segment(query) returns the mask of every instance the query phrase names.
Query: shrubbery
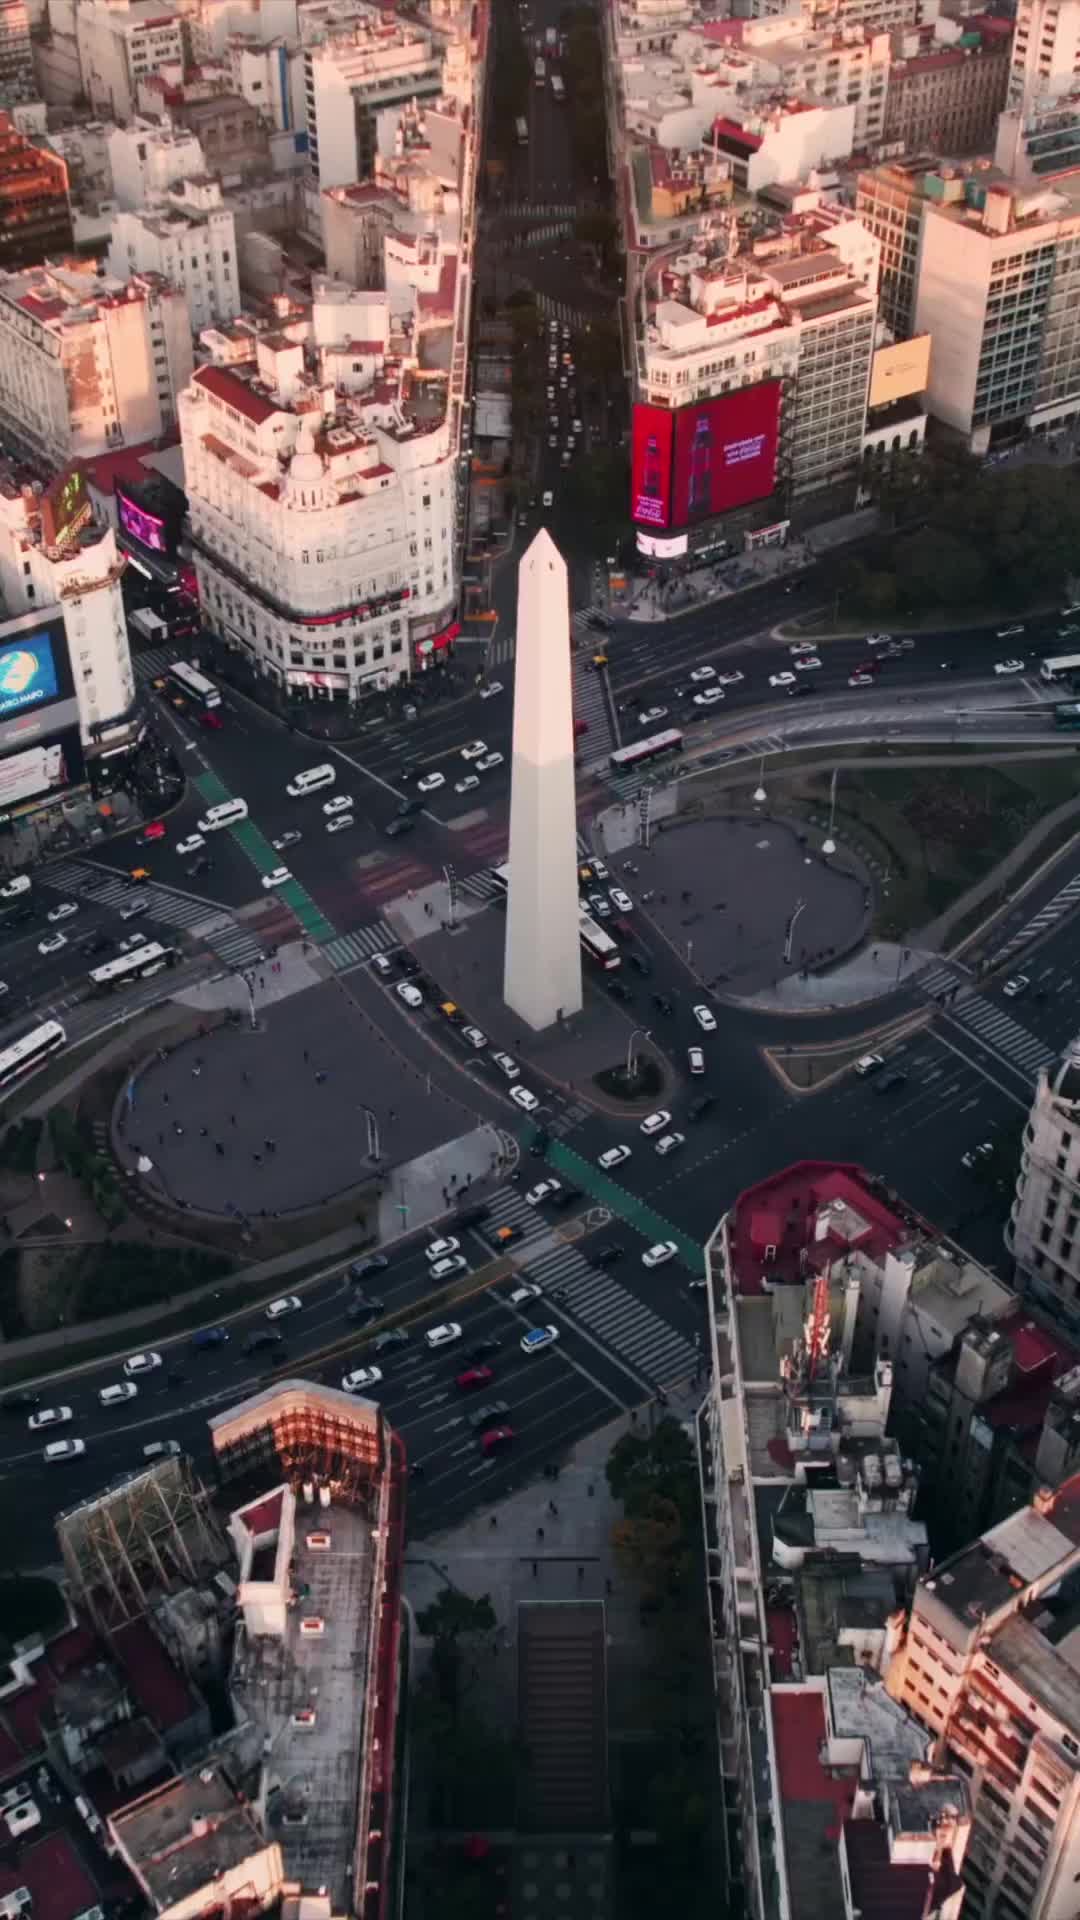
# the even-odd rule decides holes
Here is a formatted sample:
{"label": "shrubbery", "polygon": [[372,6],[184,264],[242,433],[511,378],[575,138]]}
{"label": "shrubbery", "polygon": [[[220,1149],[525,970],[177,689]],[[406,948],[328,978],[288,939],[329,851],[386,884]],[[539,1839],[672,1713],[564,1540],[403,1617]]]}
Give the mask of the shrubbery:
{"label": "shrubbery", "polygon": [[112,1160],[97,1151],[76,1119],[64,1107],[55,1107],[49,1115],[49,1132],[58,1163],[71,1175],[82,1182],[95,1209],[109,1228],[121,1224],[128,1213]]}

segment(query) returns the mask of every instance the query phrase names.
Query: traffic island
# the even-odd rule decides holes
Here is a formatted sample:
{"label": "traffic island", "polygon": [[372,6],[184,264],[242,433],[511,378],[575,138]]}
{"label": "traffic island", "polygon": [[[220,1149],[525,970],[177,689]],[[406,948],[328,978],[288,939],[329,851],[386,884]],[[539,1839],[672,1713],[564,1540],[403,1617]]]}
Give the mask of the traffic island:
{"label": "traffic island", "polygon": [[665,1076],[656,1060],[639,1054],[629,1069],[625,1062],[617,1067],[603,1069],[593,1076],[594,1084],[606,1095],[628,1104],[654,1099],[665,1090]]}

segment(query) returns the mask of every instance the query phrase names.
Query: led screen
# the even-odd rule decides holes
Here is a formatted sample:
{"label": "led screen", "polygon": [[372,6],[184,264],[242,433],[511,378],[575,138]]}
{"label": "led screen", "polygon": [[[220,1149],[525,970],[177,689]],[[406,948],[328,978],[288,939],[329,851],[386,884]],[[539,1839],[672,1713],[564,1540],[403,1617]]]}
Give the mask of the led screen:
{"label": "led screen", "polygon": [[631,518],[638,525],[660,528],[668,527],[671,511],[671,471],[674,417],[669,410],[639,403],[634,409],[632,437]]}
{"label": "led screen", "polygon": [[58,691],[57,669],[51,642],[47,634],[30,634],[0,649],[0,715],[20,712],[56,698]]}
{"label": "led screen", "polygon": [[141,509],[123,493],[117,490],[118,516],[121,527],[144,546],[163,553],[167,551],[167,544],[164,521],[158,516],[150,514]]}
{"label": "led screen", "polygon": [[679,528],[729,511],[770,495],[775,485],[780,393],[779,381],[760,383],[680,410],[676,416],[670,524]]}
{"label": "led screen", "polygon": [[82,770],[78,734],[76,730],[58,740],[10,754],[0,759],[0,811],[6,811],[23,801],[65,788],[80,779]]}

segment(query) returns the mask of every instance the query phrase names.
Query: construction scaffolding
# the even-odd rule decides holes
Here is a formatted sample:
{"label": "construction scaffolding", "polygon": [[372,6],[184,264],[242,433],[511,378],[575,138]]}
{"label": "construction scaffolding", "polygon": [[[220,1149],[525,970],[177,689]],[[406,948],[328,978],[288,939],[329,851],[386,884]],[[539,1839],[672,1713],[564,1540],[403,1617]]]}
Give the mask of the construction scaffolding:
{"label": "construction scaffolding", "polygon": [[210,1497],[186,1456],[178,1456],[129,1475],[97,1497],[64,1512],[57,1520],[57,1533],[72,1600],[88,1612],[101,1632],[109,1631],[145,1613],[154,1595],[198,1583],[231,1560],[230,1546],[211,1508]]}

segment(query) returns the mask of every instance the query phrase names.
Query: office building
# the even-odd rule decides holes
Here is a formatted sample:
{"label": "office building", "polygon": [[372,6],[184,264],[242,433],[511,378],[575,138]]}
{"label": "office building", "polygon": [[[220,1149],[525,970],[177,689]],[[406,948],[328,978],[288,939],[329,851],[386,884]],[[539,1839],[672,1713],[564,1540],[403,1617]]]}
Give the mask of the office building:
{"label": "office building", "polygon": [[0,100],[8,107],[38,98],[38,90],[35,82],[27,0],[0,0]]}
{"label": "office building", "polygon": [[179,182],[206,173],[206,160],[197,136],[183,128],[156,124],[138,116],[129,126],[111,126],[107,132],[108,176],[117,206],[123,210],[139,209],[162,200]]}
{"label": "office building", "polygon": [[984,152],[993,147],[998,117],[1004,107],[1010,67],[1010,45],[1007,21],[992,18],[970,29],[956,46],[935,45],[892,61],[881,138],[885,150],[956,155]]}
{"label": "office building", "polygon": [[1080,1054],[1068,1052],[1059,1062],[1039,1074],[1034,1098],[1022,1138],[1020,1168],[1005,1239],[1015,1262],[1015,1282],[1024,1295],[1074,1332],[1080,1332],[1080,1246],[1076,1235],[1080,1217]]}
{"label": "office building", "polygon": [[75,459],[158,438],[176,429],[178,391],[191,377],[192,347],[187,305],[183,294],[151,274],[136,275],[127,281],[99,277],[93,270],[50,267],[0,276],[0,432],[48,473]]}
{"label": "office building", "polygon": [[35,145],[16,129],[9,114],[0,110],[0,273],[35,264],[54,251],[63,252],[72,246],[72,228],[67,169],[62,157],[47,147]]}
{"label": "office building", "polygon": [[370,180],[379,154],[393,151],[393,136],[402,107],[438,97],[444,90],[444,50],[428,29],[402,15],[389,25],[384,16],[374,15],[344,32],[333,33],[304,48],[304,86],[311,175],[317,191]]}
{"label": "office building", "polygon": [[1042,98],[1072,93],[1080,76],[1080,0],[1017,0],[1008,86],[1008,107],[1026,112]]}
{"label": "office building", "polygon": [[184,66],[182,19],[180,10],[153,0],[59,0],[53,31],[65,37],[73,27],[83,91],[94,113],[122,123],[131,119],[137,111],[139,82],[165,66]]}
{"label": "office building", "polygon": [[181,292],[186,299],[192,332],[228,323],[237,316],[241,307],[234,212],[224,203],[220,180],[204,175],[179,180],[164,196],[163,204],[119,211],[113,219],[108,262],[110,272],[123,279],[138,275],[152,274]]}

